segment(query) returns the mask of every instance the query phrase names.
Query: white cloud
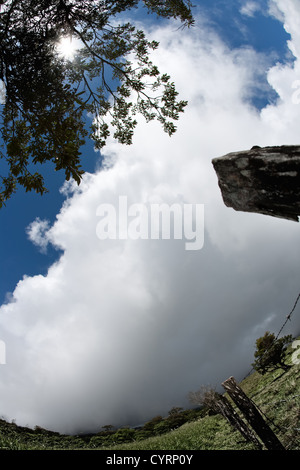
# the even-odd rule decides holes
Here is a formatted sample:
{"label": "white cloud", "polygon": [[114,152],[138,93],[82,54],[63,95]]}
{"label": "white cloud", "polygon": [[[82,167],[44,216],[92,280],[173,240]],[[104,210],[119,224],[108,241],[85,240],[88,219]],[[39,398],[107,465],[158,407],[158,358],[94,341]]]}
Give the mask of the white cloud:
{"label": "white cloud", "polygon": [[[238,213],[224,206],[210,159],[231,151],[249,148],[253,145],[277,145],[297,142],[300,110],[292,101],[289,84],[297,78],[298,57],[294,66],[276,67],[269,72],[270,82],[280,94],[281,101],[258,114],[246,99],[266,63],[250,48],[232,52],[212,33],[200,24],[193,29],[174,32],[172,28],[156,29],[155,36],[162,43],[154,58],[160,68],[170,72],[183,98],[189,100],[189,107],[178,124],[178,132],[171,139],[163,134],[159,124],[140,122],[131,147],[122,147],[112,141],[105,150],[106,161],[114,160],[113,166],[86,177],[80,189],[67,199],[52,228],[37,221],[31,228],[30,238],[42,248],[49,242],[64,250],[62,258],[50,268],[46,276],[25,277],[16,287],[12,301],[2,306],[0,312],[1,338],[6,344],[6,365],[1,367],[2,381],[0,385],[1,414],[22,424],[38,425],[65,432],[99,429],[102,425],[138,423],[182,403],[189,391],[208,383],[217,385],[231,375],[242,376],[250,368],[256,338],[267,329],[277,332],[298,293],[299,265],[299,226],[295,223],[256,214]],[[120,195],[127,195],[129,203],[163,201],[170,203],[178,200],[205,205],[205,243],[202,251],[186,252],[182,240],[99,240],[96,235],[97,207],[103,203],[117,204]],[[290,22],[290,10],[282,9],[291,30],[293,51],[297,51],[297,33]],[[300,327],[296,317],[289,328]]]}
{"label": "white cloud", "polygon": [[5,103],[6,91],[4,82],[1,79],[0,82],[0,104],[4,104]]}
{"label": "white cloud", "polygon": [[292,64],[285,65],[279,64],[271,69],[268,75],[269,84],[278,92],[279,100],[276,104],[266,107],[262,114],[262,120],[272,126],[279,138],[281,143],[286,142],[293,144],[298,144],[299,142],[297,131],[299,120],[299,90],[300,68],[299,58],[300,56],[300,6],[298,2],[294,1],[284,2],[279,0],[271,2],[271,5],[275,5],[284,16],[285,20],[284,26],[287,32],[291,35],[291,39],[288,43],[289,48],[295,59]]}
{"label": "white cloud", "polygon": [[48,237],[48,233],[50,226],[50,224],[48,220],[41,220],[38,218],[30,224],[27,228],[27,233],[29,240],[33,242],[35,245],[39,247],[42,253],[46,253],[46,250],[49,242]]}
{"label": "white cloud", "polygon": [[240,12],[241,14],[250,17],[254,17],[257,12],[261,10],[261,7],[258,2],[252,1],[248,1],[241,7]]}

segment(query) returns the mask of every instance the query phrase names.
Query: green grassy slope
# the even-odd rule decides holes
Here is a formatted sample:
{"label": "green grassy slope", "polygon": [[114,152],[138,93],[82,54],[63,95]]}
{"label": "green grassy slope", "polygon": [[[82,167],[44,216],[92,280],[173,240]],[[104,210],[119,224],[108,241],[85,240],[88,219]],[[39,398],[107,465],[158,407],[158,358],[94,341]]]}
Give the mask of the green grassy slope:
{"label": "green grassy slope", "polygon": [[[0,449],[15,450],[96,449],[103,450],[215,450],[255,450],[255,446],[251,443],[246,442],[240,433],[234,430],[221,415],[210,415],[207,411],[203,410],[199,412],[179,412],[184,414],[186,422],[187,416],[189,421],[175,429],[152,437],[146,438],[148,431],[142,430],[123,429],[117,433],[109,432],[91,436],[66,436],[39,428],[33,430],[0,420]],[[240,385],[246,394],[250,397],[261,412],[264,418],[287,450],[300,450],[300,365],[292,364],[291,359],[292,350],[288,349],[286,362],[292,366],[285,372],[281,369],[262,375],[254,372],[245,379]],[[158,421],[162,432],[166,421]],[[113,446],[112,442],[119,442]]]}

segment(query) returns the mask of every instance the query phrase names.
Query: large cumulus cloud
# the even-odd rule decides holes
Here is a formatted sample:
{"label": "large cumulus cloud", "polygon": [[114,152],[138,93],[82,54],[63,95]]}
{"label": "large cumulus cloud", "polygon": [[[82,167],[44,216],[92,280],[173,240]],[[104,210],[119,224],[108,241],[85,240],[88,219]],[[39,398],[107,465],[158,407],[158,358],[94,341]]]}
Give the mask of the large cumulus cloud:
{"label": "large cumulus cloud", "polygon": [[[30,239],[45,251],[48,243],[62,250],[62,255],[45,276],[39,275],[20,280],[9,302],[0,308],[1,338],[6,344],[7,364],[1,367],[1,415],[22,424],[38,425],[64,432],[95,430],[106,424],[137,424],[160,413],[165,414],[172,406],[184,404],[188,391],[197,389],[201,384],[218,384],[232,374],[239,378],[248,372],[253,356],[255,339],[267,330],[278,331],[299,290],[299,225],[292,222],[254,214],[238,213],[224,206],[210,159],[231,151],[245,149],[255,145],[276,145],[298,143],[299,107],[293,99],[293,84],[299,77],[299,38],[296,18],[300,18],[299,5],[293,0],[283,2],[277,0],[276,5],[291,36],[290,49],[294,55],[294,62],[269,68],[268,58],[248,48],[230,50],[208,26],[198,21],[194,29],[175,32],[172,27],[157,27],[151,32],[161,44],[154,58],[160,67],[171,74],[183,98],[189,100],[189,106],[179,123],[176,135],[169,139],[156,123],[146,124],[141,120],[132,146],[124,148],[111,141],[105,151],[106,168],[86,176],[79,190],[66,189],[66,201],[52,226],[43,221],[35,220],[29,231]],[[118,207],[119,196],[127,196],[129,204],[163,202],[170,204],[180,201],[192,204],[205,204],[205,240],[202,250],[187,251],[183,240],[100,240],[96,232],[98,206],[105,203]],[[264,75],[268,77],[270,86],[278,93],[279,99],[260,113],[251,105],[251,99]],[[299,330],[300,323],[296,316],[286,332]]]}

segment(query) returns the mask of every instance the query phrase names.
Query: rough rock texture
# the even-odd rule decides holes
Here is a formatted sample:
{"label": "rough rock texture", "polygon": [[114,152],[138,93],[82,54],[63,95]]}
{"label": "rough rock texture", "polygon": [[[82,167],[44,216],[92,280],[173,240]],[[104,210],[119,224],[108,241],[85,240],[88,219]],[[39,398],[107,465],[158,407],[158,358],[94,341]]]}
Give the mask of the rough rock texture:
{"label": "rough rock texture", "polygon": [[239,211],[254,212],[287,219],[297,221],[300,214],[300,146],[292,146],[262,147],[254,146],[251,150],[245,151],[233,152],[221,157],[213,159],[212,163],[217,174],[219,185],[225,205]]}

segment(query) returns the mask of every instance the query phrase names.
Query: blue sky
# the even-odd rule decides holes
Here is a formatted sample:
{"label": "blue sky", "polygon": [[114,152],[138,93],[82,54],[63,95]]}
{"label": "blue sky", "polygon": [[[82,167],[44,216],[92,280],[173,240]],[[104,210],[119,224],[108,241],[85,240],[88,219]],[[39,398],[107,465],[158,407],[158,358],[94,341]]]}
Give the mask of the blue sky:
{"label": "blue sky", "polygon": [[[46,274],[48,268],[59,255],[58,251],[49,247],[47,253],[42,253],[31,243],[26,234],[27,228],[36,217],[43,219],[47,219],[51,224],[55,219],[56,215],[59,211],[64,200],[65,199],[60,190],[64,182],[64,174],[55,172],[53,165],[49,165],[48,169],[42,171],[45,178],[45,184],[49,192],[42,196],[32,192],[26,193],[21,187],[16,193],[7,203],[0,213],[1,226],[3,229],[1,232],[1,271],[2,273],[0,295],[1,303],[6,301],[7,296],[14,288],[17,282],[25,275]],[[82,166],[86,172],[94,172],[96,167],[102,159],[94,150],[93,142],[88,142],[82,151],[83,155]]]}
{"label": "blue sky", "polygon": [[[22,424],[37,425],[65,432],[96,429],[105,424],[132,424],[165,413],[173,406],[186,405],[186,393],[204,384],[219,384],[231,375],[242,378],[252,362],[255,340],[267,330],[278,331],[299,292],[299,229],[296,223],[254,214],[238,213],[224,206],[211,163],[212,158],[257,145],[298,144],[299,108],[293,101],[293,85],[300,76],[299,3],[295,0],[276,0],[270,1],[196,1],[196,25],[190,30],[178,30],[175,24],[145,17],[138,12],[133,14],[161,44],[152,59],[171,74],[183,99],[188,99],[189,105],[178,124],[178,131],[170,140],[155,123],[139,122],[132,147],[123,147],[111,140],[100,156],[89,142],[83,150],[83,167],[89,172],[80,188],[67,196],[62,194],[63,175],[46,171],[49,193],[43,197],[19,191],[0,212],[1,244],[0,338],[7,344],[7,364],[1,365],[2,379],[0,383],[1,414]],[[96,236],[96,208],[102,202],[115,203],[124,193],[133,201],[184,201],[205,204],[205,247],[197,252],[186,252],[178,241],[116,242],[100,243]],[[286,333],[300,333],[299,314]],[[98,171],[101,159],[110,166],[104,171]],[[32,222],[40,232],[27,233]]]}

